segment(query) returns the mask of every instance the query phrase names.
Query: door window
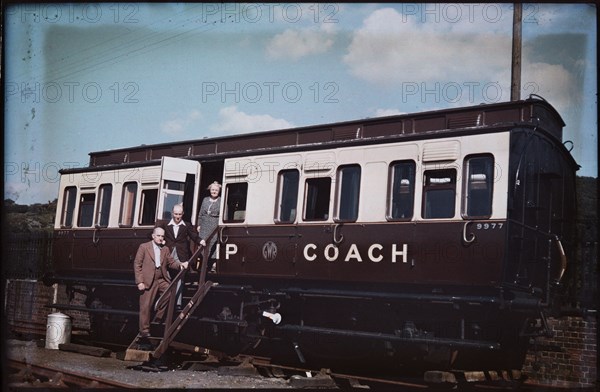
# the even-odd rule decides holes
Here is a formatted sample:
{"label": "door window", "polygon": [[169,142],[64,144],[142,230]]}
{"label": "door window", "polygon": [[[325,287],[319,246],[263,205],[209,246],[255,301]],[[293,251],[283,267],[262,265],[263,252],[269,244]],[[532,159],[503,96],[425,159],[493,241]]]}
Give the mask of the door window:
{"label": "door window", "polygon": [[449,218],[454,217],[455,213],[456,181],[456,169],[445,169],[443,170],[432,170],[426,171],[424,176],[423,201],[423,207],[422,214],[424,219]]}

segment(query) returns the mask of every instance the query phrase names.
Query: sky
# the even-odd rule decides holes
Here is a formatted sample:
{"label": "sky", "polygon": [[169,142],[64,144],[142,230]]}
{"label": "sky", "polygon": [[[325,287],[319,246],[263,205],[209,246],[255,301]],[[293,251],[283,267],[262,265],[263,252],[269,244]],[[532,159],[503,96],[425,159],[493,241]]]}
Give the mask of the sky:
{"label": "sky", "polygon": [[[4,159],[5,175],[4,196],[22,204],[45,203],[58,197],[59,169],[88,166],[90,152],[149,144],[163,143],[439,109],[509,101],[513,8],[509,3],[346,4],[342,3],[58,3],[24,4],[4,4]],[[566,123],[563,136],[580,168],[578,175],[597,177],[597,14],[593,4],[523,4],[523,34],[521,98],[539,94],[556,108]]]}

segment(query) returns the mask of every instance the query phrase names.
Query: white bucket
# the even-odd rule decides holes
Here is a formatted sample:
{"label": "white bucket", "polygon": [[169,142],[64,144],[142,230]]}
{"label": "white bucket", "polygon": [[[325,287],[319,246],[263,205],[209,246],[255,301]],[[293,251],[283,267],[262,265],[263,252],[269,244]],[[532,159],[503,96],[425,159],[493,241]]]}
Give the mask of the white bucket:
{"label": "white bucket", "polygon": [[59,349],[59,344],[70,343],[71,333],[71,320],[69,316],[61,313],[53,313],[48,315],[45,348],[50,349]]}

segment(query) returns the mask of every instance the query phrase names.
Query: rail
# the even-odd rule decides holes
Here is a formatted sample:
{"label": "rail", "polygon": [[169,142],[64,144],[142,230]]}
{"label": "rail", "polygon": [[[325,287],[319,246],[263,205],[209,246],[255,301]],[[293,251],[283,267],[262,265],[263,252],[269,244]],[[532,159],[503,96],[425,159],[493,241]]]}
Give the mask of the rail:
{"label": "rail", "polygon": [[[200,246],[188,260],[189,263],[197,259],[200,254],[202,254],[202,260],[198,282],[198,289],[176,318],[174,319],[174,313],[176,297],[176,291],[179,281],[181,283],[186,274],[187,269],[182,269],[171,282],[165,291],[156,302],[155,309],[164,306],[164,302],[168,300],[167,312],[163,337],[158,345],[152,354],[153,358],[157,359],[161,357],[189,318],[189,314],[192,314],[207,294],[213,284],[211,281],[206,281],[206,277],[209,259],[210,246]],[[218,231],[218,226],[204,241],[209,244]]]}
{"label": "rail", "polygon": [[47,364],[42,365],[38,365],[12,359],[8,359],[6,363],[7,368],[19,371],[17,375],[12,377],[14,384],[15,379],[20,377],[24,380],[29,380],[39,377],[48,379],[50,381],[43,383],[39,381],[26,385],[22,383],[18,385],[8,385],[10,389],[31,388],[40,388],[44,389],[49,388],[98,388],[137,389],[136,385],[124,383],[92,375],[79,373],[71,370],[60,369]]}

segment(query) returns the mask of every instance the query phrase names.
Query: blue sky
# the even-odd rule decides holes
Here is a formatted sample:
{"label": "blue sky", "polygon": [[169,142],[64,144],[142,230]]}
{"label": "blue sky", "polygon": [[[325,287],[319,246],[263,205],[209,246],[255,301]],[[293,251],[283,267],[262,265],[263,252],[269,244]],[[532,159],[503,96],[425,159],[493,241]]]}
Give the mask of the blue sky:
{"label": "blue sky", "polygon": [[[92,3],[84,4],[46,3],[37,5],[15,4],[5,8],[5,159],[5,196],[23,204],[46,202],[57,197],[59,168],[88,166],[89,152],[148,144],[186,140],[444,108],[509,101],[513,5],[504,3],[380,4],[297,3],[197,4]],[[523,4],[523,43],[522,98],[532,93],[542,96],[555,106],[567,124],[563,138],[574,143],[572,154],[582,167],[578,175],[597,177],[597,32],[596,8],[586,4],[549,4]]]}

